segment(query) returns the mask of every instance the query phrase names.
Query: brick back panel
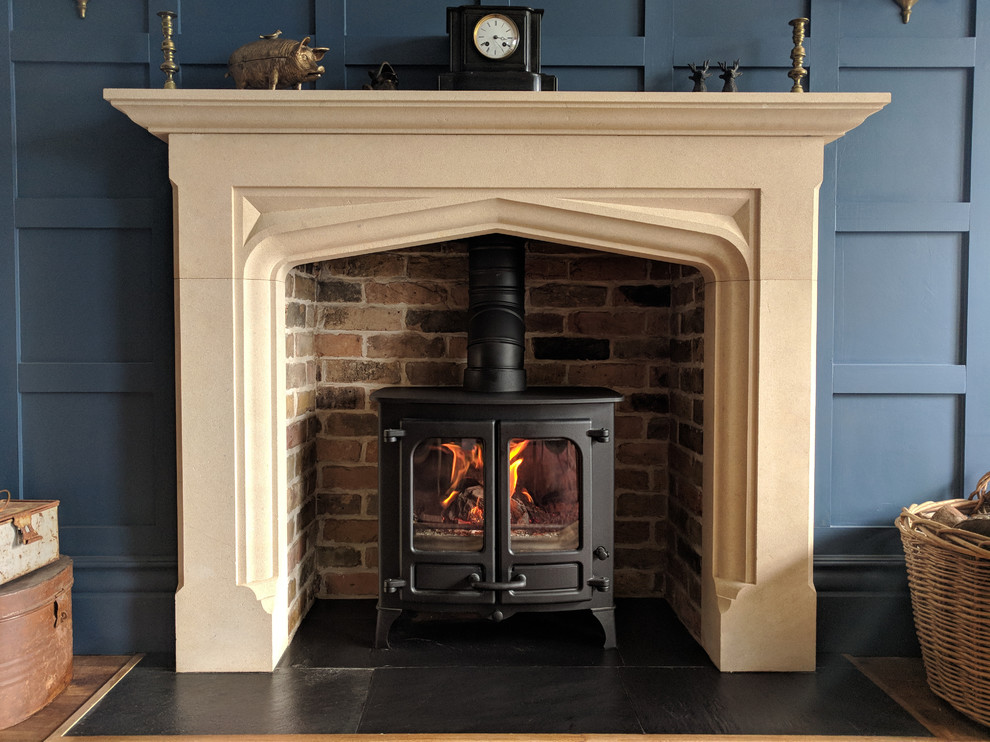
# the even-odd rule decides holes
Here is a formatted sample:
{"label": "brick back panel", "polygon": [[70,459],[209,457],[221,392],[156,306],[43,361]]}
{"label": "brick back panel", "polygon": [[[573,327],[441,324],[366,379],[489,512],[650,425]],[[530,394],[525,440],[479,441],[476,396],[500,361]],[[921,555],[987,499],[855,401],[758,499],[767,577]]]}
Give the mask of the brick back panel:
{"label": "brick back panel", "polygon": [[312,265],[298,266],[287,278],[285,288],[286,314],[286,402],[287,488],[289,515],[287,522],[289,585],[288,597],[290,627],[295,628],[308,611],[319,590],[317,563],[317,514],[316,499],[319,420],[317,416],[317,359],[314,336],[317,314],[317,286]]}
{"label": "brick back panel", "polygon": [[[660,596],[673,589],[692,615],[689,599],[700,582],[695,566],[675,552],[700,552],[700,509],[692,510],[701,484],[693,479],[693,462],[700,461],[701,431],[699,392],[703,330],[696,311],[703,308],[703,282],[694,269],[546,243],[532,242],[527,247],[527,377],[530,385],[606,386],[625,395],[616,417],[616,591],[619,596]],[[312,306],[297,307],[298,299],[287,298],[288,336],[311,333],[312,357],[288,357],[290,367],[305,362],[315,376],[311,416],[319,422],[312,441],[315,462],[304,478],[313,487],[312,568],[318,597],[371,596],[377,594],[377,489],[373,472],[377,464],[376,417],[369,393],[385,385],[459,386],[466,363],[467,258],[465,244],[454,242],[307,265],[291,274],[312,295]],[[682,452],[676,464],[687,471],[673,471],[672,447]],[[678,524],[671,524],[671,507],[677,508]],[[286,403],[296,403],[299,392],[292,390]],[[677,564],[677,576],[671,578],[671,563]],[[309,325],[298,316],[313,316]]]}

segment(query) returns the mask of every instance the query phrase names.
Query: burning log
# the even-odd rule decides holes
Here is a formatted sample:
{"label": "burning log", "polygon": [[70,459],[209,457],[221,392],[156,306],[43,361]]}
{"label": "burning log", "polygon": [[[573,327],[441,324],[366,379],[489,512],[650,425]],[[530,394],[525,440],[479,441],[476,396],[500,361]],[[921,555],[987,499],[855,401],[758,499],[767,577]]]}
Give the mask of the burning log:
{"label": "burning log", "polygon": [[484,522],[484,502],[485,496],[484,487],[474,482],[462,490],[455,490],[444,500],[443,521],[464,524],[480,524]]}

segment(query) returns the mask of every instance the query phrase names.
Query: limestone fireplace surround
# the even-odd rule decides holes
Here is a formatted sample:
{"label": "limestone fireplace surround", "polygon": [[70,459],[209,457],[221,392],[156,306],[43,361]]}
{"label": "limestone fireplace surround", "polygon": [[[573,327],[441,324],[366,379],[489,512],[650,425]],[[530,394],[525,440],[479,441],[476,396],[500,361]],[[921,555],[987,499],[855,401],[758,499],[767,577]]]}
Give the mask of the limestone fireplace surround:
{"label": "limestone fireplace surround", "polygon": [[169,174],[174,187],[178,445],[179,587],[176,597],[176,658],[178,671],[271,671],[291,638],[288,614],[284,301],[283,278],[296,264],[458,239],[493,232],[695,266],[706,280],[702,582],[702,644],[722,671],[814,670],[816,598],[812,578],[812,538],[818,194],[825,146],[889,103],[889,94],[565,93],[168,90],[108,89],[104,98],[169,145]]}

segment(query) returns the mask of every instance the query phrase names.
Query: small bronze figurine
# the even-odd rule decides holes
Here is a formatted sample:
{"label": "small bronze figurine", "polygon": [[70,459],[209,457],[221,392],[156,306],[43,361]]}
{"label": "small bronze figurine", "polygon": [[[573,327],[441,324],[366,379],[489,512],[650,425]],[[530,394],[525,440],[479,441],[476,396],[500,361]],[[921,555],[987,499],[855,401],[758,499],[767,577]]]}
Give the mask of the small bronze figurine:
{"label": "small bronze figurine", "polygon": [[325,47],[309,48],[310,36],[300,41],[278,38],[280,31],[240,47],[233,52],[229,58],[227,75],[233,79],[238,89],[249,88],[256,89],[301,88],[302,83],[316,81],[326,70],[318,64],[330,49]]}
{"label": "small bronze figurine", "polygon": [[705,60],[700,71],[695,64],[689,62],[688,66],[693,73],[688,77],[694,82],[693,92],[706,92],[707,88],[705,80],[713,74],[709,72],[709,60]]}
{"label": "small bronze figurine", "polygon": [[724,81],[722,92],[738,92],[736,79],[743,74],[739,69],[739,61],[737,58],[731,68],[728,68],[726,62],[719,62],[718,64],[723,73],[718,77]]}
{"label": "small bronze figurine", "polygon": [[363,84],[362,89],[367,90],[398,90],[398,84],[397,76],[391,65],[386,61],[381,64],[377,71],[369,70],[368,73],[371,82]]}

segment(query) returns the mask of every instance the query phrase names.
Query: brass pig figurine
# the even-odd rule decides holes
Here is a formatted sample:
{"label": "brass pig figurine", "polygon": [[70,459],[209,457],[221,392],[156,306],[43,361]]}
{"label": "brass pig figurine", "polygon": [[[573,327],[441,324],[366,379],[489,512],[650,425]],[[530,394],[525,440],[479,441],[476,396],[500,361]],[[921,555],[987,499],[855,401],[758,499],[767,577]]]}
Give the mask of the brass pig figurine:
{"label": "brass pig figurine", "polygon": [[308,36],[301,41],[278,38],[275,34],[242,46],[235,50],[229,58],[227,76],[233,78],[237,89],[283,89],[292,88],[301,89],[302,83],[316,81],[326,70],[318,64],[330,49],[322,47],[312,48],[306,46],[310,40]]}

